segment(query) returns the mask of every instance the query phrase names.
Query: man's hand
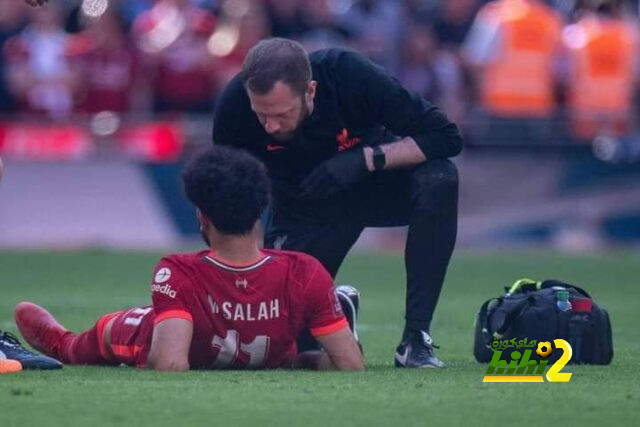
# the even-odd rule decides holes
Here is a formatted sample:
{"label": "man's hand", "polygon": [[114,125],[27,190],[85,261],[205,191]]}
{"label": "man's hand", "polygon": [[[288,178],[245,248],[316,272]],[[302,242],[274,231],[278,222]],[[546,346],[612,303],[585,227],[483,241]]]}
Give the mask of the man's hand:
{"label": "man's hand", "polygon": [[41,6],[48,2],[48,0],[24,0],[26,1],[24,2],[33,7],[40,6]]}
{"label": "man's hand", "polygon": [[356,371],[365,369],[365,365],[362,352],[354,338],[351,331],[348,327],[334,333],[327,335],[315,337],[324,350],[316,350],[306,351],[298,354],[292,363],[292,369],[306,369],[324,371],[331,370],[352,371]]}
{"label": "man's hand", "polygon": [[362,149],[357,149],[340,153],[322,163],[313,170],[302,182],[300,196],[309,199],[319,199],[326,198],[340,191],[344,191],[357,182],[362,180],[369,172],[366,165],[364,153]]}

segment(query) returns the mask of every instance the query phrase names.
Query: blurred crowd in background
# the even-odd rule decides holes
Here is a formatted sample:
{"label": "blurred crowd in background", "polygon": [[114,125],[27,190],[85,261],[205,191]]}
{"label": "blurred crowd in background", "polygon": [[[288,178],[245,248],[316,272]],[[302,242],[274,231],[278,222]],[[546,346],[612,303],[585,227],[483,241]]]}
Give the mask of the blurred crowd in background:
{"label": "blurred crowd in background", "polygon": [[418,92],[444,109],[451,118],[464,126],[472,142],[505,142],[515,140],[522,143],[569,139],[590,141],[599,134],[624,135],[634,128],[638,66],[638,2],[609,0],[250,0],[112,0],[50,1],[46,7],[31,8],[17,0],[0,0],[0,115],[12,120],[43,119],[59,121],[105,111],[145,118],[170,113],[210,114],[225,83],[240,69],[245,53],[259,40],[272,35],[300,40],[309,50],[342,45],[359,50],[397,77],[407,88]]}
{"label": "blurred crowd in background", "polygon": [[[0,154],[8,167],[0,191],[0,247],[30,247],[92,244],[128,247],[167,245],[200,235],[190,207],[184,203],[178,183],[181,164],[189,152],[211,142],[212,110],[223,86],[240,70],[246,52],[259,40],[273,35],[301,41],[310,50],[343,45],[364,53],[405,85],[440,106],[463,129],[467,149],[455,160],[461,172],[459,245],[469,247],[510,244],[533,244],[583,250],[640,242],[640,160],[638,0],[50,0],[46,7],[30,8],[21,0],[0,0]],[[371,233],[367,246],[403,248],[403,230]],[[144,216],[144,226],[131,219]]]}

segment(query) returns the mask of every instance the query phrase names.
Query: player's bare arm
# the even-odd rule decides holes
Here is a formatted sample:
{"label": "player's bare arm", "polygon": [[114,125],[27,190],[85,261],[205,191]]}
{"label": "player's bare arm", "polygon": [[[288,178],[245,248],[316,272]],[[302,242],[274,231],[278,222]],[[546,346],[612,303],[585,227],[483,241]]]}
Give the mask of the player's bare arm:
{"label": "player's bare arm", "polygon": [[154,327],[151,346],[148,358],[148,368],[160,371],[185,371],[189,370],[189,363],[188,358],[189,350],[193,333],[193,325],[191,321],[179,318],[170,318],[156,324]]}
{"label": "player's bare arm", "polygon": [[299,354],[294,363],[294,368],[310,369],[323,371],[330,370],[338,370],[347,371],[364,370],[365,366],[362,354],[349,328],[345,328],[334,333],[315,337],[319,343],[324,349],[324,351],[308,351]]}

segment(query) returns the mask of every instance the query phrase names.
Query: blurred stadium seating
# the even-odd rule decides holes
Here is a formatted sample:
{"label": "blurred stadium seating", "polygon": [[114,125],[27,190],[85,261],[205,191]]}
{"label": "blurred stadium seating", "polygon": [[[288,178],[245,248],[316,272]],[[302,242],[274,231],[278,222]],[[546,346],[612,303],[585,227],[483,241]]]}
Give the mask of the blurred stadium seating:
{"label": "blurred stadium seating", "polygon": [[[638,134],[638,64],[629,64],[633,68],[631,89],[620,120],[588,120],[576,113],[576,81],[582,82],[579,91],[591,93],[573,66],[580,57],[577,41],[586,8],[600,6],[604,2],[559,0],[546,2],[556,9],[560,29],[548,72],[544,88],[550,96],[544,115],[529,111],[511,116],[491,110],[483,77],[488,69],[486,58],[480,58],[474,21],[497,3],[475,0],[92,0],[51,2],[46,8],[30,9],[17,0],[0,0],[0,152],[6,164],[6,175],[0,187],[0,248],[54,246],[166,247],[198,237],[190,209],[181,199],[178,178],[180,165],[190,151],[210,142],[212,112],[218,92],[239,69],[245,53],[258,40],[271,35],[296,38],[310,50],[332,46],[348,46],[362,51],[408,86],[442,107],[465,130],[467,149],[457,160],[462,178],[459,245],[466,247],[549,245],[572,250],[592,250],[614,245],[640,244],[640,138]],[[403,229],[364,234],[361,246],[395,249],[402,246]],[[637,1],[621,2],[621,21],[633,28],[639,27]],[[507,63],[499,76],[519,76]],[[624,57],[638,58],[638,45],[633,45]],[[526,0],[505,1],[526,4]]]}

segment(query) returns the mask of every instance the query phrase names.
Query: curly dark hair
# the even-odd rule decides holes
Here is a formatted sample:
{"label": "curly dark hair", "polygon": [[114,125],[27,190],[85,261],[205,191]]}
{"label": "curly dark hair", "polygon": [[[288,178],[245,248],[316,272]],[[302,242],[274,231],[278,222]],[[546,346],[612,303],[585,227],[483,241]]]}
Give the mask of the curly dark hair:
{"label": "curly dark hair", "polygon": [[183,171],[182,178],[184,191],[187,197],[212,223],[219,232],[228,235],[242,235],[251,231],[255,223],[268,205],[270,200],[270,182],[265,166],[256,158],[245,151],[222,146],[214,146],[199,154],[190,161]]}

